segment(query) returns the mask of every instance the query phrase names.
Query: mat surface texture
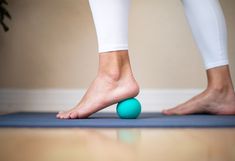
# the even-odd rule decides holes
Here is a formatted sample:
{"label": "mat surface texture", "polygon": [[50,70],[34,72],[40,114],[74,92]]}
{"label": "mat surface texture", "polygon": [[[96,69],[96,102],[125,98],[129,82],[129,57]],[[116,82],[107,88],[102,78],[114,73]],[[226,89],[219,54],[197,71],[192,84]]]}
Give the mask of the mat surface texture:
{"label": "mat surface texture", "polygon": [[115,113],[98,113],[94,114],[87,119],[71,119],[61,120],[56,118],[56,113],[22,112],[18,112],[20,113],[15,113],[3,115],[0,115],[0,127],[27,127],[38,128],[42,127],[59,128],[79,127],[96,128],[157,128],[188,127],[192,128],[201,127],[235,127],[235,116],[212,115],[200,114],[193,115],[175,116],[166,116],[159,113],[142,113],[138,119],[119,119]]}

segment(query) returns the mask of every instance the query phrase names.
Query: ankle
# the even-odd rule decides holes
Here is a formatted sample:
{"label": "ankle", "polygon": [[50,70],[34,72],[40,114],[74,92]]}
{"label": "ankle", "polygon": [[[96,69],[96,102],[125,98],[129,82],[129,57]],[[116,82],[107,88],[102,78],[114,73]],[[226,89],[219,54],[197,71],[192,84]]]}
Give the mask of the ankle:
{"label": "ankle", "polygon": [[132,74],[129,58],[128,51],[112,51],[114,52],[105,53],[101,53],[99,56],[99,66],[98,75],[102,77],[106,77],[116,81],[120,80],[123,77],[125,77]]}
{"label": "ankle", "polygon": [[234,92],[233,84],[231,78],[228,66],[220,66],[222,67],[213,68],[207,71],[208,85],[207,89],[218,92],[219,93],[223,93]]}
{"label": "ankle", "polygon": [[212,84],[208,85],[207,90],[212,92],[214,93],[221,94],[225,94],[225,95],[233,93],[234,95],[234,89],[232,85],[228,83],[229,84]]}

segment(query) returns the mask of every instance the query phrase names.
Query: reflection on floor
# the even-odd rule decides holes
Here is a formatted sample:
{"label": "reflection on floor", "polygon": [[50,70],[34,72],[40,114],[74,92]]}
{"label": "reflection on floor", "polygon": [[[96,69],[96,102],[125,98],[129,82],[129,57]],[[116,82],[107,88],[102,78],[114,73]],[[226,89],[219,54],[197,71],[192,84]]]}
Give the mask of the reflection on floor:
{"label": "reflection on floor", "polygon": [[29,129],[0,128],[0,161],[74,161],[78,161],[82,160],[87,161],[147,161],[166,161],[170,160],[179,161],[205,161],[209,160],[228,161],[235,161],[235,129],[79,129],[75,128],[71,129]]}

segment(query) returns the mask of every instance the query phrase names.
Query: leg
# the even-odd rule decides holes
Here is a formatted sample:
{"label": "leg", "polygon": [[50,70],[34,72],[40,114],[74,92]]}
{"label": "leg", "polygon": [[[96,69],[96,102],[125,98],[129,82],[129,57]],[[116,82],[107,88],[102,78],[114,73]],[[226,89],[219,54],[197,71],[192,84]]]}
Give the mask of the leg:
{"label": "leg", "polygon": [[92,12],[97,34],[98,39],[99,55],[99,66],[98,73],[96,77],[79,103],[73,108],[65,112],[60,112],[57,116],[57,118],[66,119],[85,118],[98,111],[108,106],[116,103],[122,100],[127,98],[134,97],[139,94],[139,87],[132,73],[128,52],[128,17],[130,2],[130,0],[89,0],[90,5]]}
{"label": "leg", "polygon": [[165,114],[185,114],[200,113],[223,114],[235,114],[235,97],[234,90],[229,70],[227,52],[227,36],[226,25],[224,17],[223,12],[220,5],[218,0],[205,0],[201,1],[197,0],[183,0],[186,16],[190,25],[196,42],[204,61],[205,68],[206,68],[208,83],[207,89],[205,91],[186,102],[177,106],[177,107],[167,110],[162,111]]}

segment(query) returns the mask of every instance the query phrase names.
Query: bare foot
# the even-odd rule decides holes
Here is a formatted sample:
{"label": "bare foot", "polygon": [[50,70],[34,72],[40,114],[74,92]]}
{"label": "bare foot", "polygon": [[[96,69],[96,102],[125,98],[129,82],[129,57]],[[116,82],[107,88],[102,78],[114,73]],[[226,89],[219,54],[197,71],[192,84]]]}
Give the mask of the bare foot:
{"label": "bare foot", "polygon": [[199,113],[206,113],[222,115],[234,115],[235,113],[235,95],[233,86],[228,65],[224,65],[226,66],[223,66],[212,68],[208,70],[207,71],[208,86],[206,90],[200,94],[196,96],[184,103],[179,105],[174,108],[166,110],[163,110],[163,113],[167,115],[171,115],[176,114],[181,115]]}
{"label": "bare foot", "polygon": [[102,76],[98,76],[92,83],[91,85],[82,99],[74,108],[68,111],[60,113],[56,116],[59,118],[64,119],[73,118],[71,119],[80,118],[85,118],[94,113],[110,105],[117,103],[122,100],[128,98],[137,96],[138,92],[139,92],[139,88],[137,84],[133,78],[123,78],[120,80],[116,81],[106,77]]}
{"label": "bare foot", "polygon": [[[127,98],[134,97],[138,95],[139,91],[139,87],[137,83],[132,74],[129,63],[129,59],[127,54],[123,53],[115,54],[107,53],[100,56],[100,69],[98,74],[94,81],[93,81],[85,94],[79,103],[72,109],[65,112],[61,112],[57,114],[57,118],[63,119],[67,119],[86,118],[92,114],[106,107],[116,103]],[[117,65],[118,70],[114,69]],[[124,57],[122,58],[116,58],[118,57]],[[112,59],[116,59],[113,61]],[[105,64],[104,66],[101,64]]]}
{"label": "bare foot", "polygon": [[184,103],[179,105],[174,108],[167,110],[163,110],[163,113],[167,115],[174,115],[172,114],[181,115],[199,113],[206,113],[224,115],[234,115],[235,113],[235,96],[234,91],[222,91],[218,90],[208,89]]}

